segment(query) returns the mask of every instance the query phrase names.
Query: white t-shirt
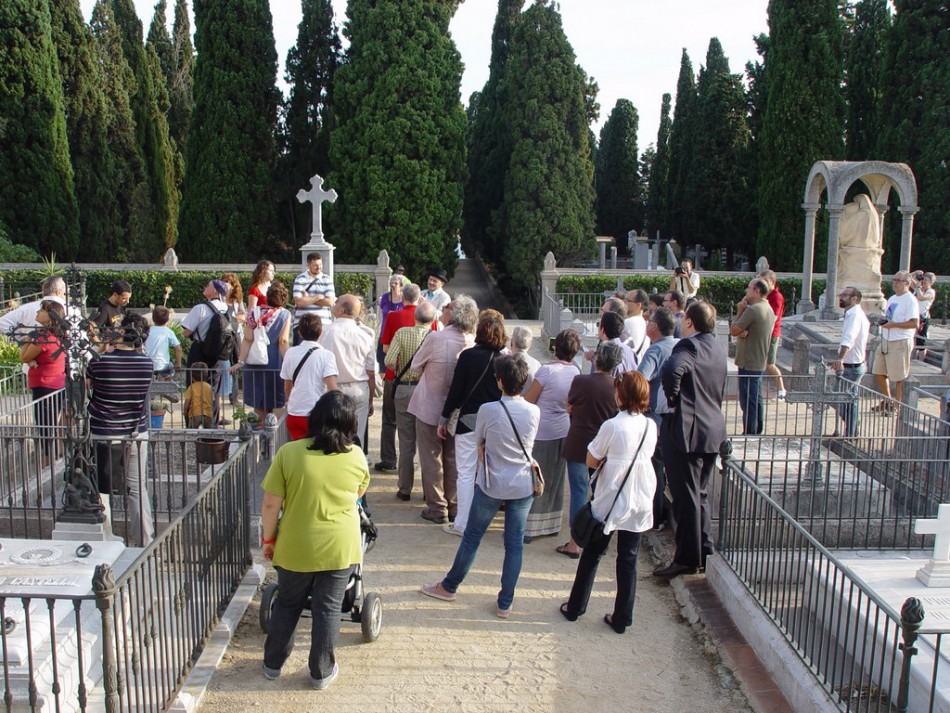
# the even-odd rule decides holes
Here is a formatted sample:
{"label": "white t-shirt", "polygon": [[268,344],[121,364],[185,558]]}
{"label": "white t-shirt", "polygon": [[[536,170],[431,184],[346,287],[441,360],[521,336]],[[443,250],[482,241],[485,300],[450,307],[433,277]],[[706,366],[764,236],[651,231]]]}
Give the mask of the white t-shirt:
{"label": "white t-shirt", "polygon": [[[181,321],[181,327],[191,333],[192,340],[200,341],[207,336],[207,326],[210,322],[211,312],[207,301],[196,304]],[[220,313],[225,314],[227,311],[227,305],[221,300],[216,298],[210,302]]]}
{"label": "white t-shirt", "polygon": [[[901,295],[892,295],[888,300],[885,315],[889,321],[899,323],[920,317],[918,299],[909,291],[908,291]],[[916,332],[915,328],[901,328],[885,329],[881,328],[882,338],[888,341],[910,340],[914,338]]]}
{"label": "white t-shirt", "polygon": [[930,319],[930,309],[936,297],[935,289],[931,288],[925,289],[921,288],[917,288],[914,293],[919,305],[920,317],[923,319]]}
{"label": "white t-shirt", "polygon": [[[588,446],[589,453],[597,459],[607,458],[597,478],[592,506],[593,515],[605,523],[604,533],[620,530],[632,532],[643,532],[653,527],[653,501],[657,483],[651,460],[657,441],[657,429],[655,423],[642,414],[632,415],[622,410],[618,415],[603,423],[595,438]],[[626,483],[615,504],[611,507],[631,462],[636,454],[636,459]],[[643,444],[637,452],[642,438]]]}
{"label": "white t-shirt", "polygon": [[641,361],[646,351],[650,345],[650,341],[646,336],[646,321],[642,314],[628,317],[624,322],[625,330],[629,336],[629,343],[636,353],[637,363]]}
{"label": "white t-shirt", "polygon": [[338,372],[335,355],[314,341],[304,341],[298,345],[287,350],[281,367],[280,376],[283,381],[293,381],[293,375],[301,361],[312,348],[317,347],[304,364],[293,385],[287,404],[287,411],[290,416],[308,416],[313,407],[322,395],[327,391],[324,379],[329,376],[336,376]]}

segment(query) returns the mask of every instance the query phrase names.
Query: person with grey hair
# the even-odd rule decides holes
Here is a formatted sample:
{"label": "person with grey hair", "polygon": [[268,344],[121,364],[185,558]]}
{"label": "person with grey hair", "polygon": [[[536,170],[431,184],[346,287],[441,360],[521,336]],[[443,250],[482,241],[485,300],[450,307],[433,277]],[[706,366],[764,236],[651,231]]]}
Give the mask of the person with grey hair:
{"label": "person with grey hair", "polygon": [[419,382],[410,399],[408,411],[416,420],[416,447],[420,465],[422,485],[426,506],[421,512],[422,519],[438,524],[445,524],[455,519],[457,511],[457,469],[455,436],[450,434],[443,440],[437,435],[442,406],[448,394],[459,355],[474,344],[474,332],[478,317],[478,309],[474,299],[459,294],[453,301],[443,307],[440,319],[444,329],[429,334],[412,360],[412,369],[419,374]]}
{"label": "person with grey hair", "polygon": [[43,302],[47,300],[52,300],[66,307],[66,286],[62,275],[52,275],[45,278],[41,284],[42,299],[32,301],[16,307],[0,317],[0,334],[8,335],[18,326],[32,327],[39,326],[36,317]]}
{"label": "person with grey hair", "polygon": [[419,381],[419,374],[411,368],[411,362],[426,337],[430,334],[435,318],[436,308],[431,302],[422,301],[414,311],[415,325],[398,329],[386,352],[386,367],[394,371],[394,398],[399,448],[398,465],[398,494],[402,500],[407,500],[411,493],[414,481],[414,460],[416,444],[416,430],[415,417],[408,412],[409,403]]}
{"label": "person with grey hair", "polygon": [[[380,439],[380,461],[375,464],[376,470],[383,472],[395,471],[397,467],[396,446],[396,432],[397,432],[395,399],[395,385],[394,381],[396,374],[392,369],[387,367],[385,374],[382,410],[382,423]],[[415,326],[415,311],[420,301],[421,290],[417,284],[411,283],[402,289],[402,310],[390,312],[383,324],[380,339],[384,355],[388,352],[391,343],[397,331],[401,328]],[[409,495],[398,492],[397,497],[404,500],[409,500]]]}
{"label": "person with grey hair", "polygon": [[[564,444],[563,454],[566,461],[570,496],[570,521],[587,501],[589,480],[592,470],[586,466],[586,455],[589,443],[593,440],[603,423],[617,414],[613,372],[623,361],[623,350],[620,344],[613,342],[601,342],[596,348],[593,360],[595,370],[592,374],[574,376],[567,398],[567,412],[570,416],[570,425]],[[570,538],[568,542],[555,548],[557,552],[573,559],[579,558],[582,549]]]}
{"label": "person with grey hair", "polygon": [[535,374],[541,366],[540,362],[529,354],[530,347],[533,341],[533,334],[530,329],[523,326],[517,326],[513,328],[510,339],[511,354],[520,354],[528,367],[528,377],[525,386],[525,390],[529,389]]}

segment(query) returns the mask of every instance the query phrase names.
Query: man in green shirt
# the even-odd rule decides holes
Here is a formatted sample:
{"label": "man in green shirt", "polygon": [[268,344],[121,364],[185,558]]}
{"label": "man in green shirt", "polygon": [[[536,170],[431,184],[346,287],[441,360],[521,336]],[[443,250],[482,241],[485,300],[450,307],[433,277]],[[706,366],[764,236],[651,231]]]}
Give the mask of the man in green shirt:
{"label": "man in green shirt", "polygon": [[731,335],[738,338],[735,361],[739,375],[738,397],[743,416],[743,433],[748,434],[761,434],[763,430],[764,405],[761,394],[762,376],[766,368],[771,336],[776,316],[766,300],[770,287],[763,278],[756,277],[749,282],[743,299],[737,304],[737,317],[730,329]]}

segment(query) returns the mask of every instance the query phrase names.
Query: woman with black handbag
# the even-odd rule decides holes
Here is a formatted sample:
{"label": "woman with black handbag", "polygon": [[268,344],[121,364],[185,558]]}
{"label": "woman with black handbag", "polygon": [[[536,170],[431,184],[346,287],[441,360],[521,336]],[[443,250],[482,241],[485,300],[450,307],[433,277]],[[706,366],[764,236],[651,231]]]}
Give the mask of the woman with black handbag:
{"label": "woman with black handbag", "polygon": [[604,622],[617,633],[623,633],[632,623],[636,587],[637,559],[642,533],[653,526],[653,499],[656,487],[656,478],[651,460],[657,441],[656,425],[644,415],[649,403],[649,382],[638,372],[628,371],[615,379],[618,415],[604,423],[588,447],[587,465],[599,468],[592,482],[594,494],[590,503],[578,512],[578,517],[586,516],[596,522],[593,535],[583,548],[569,599],[561,605],[560,612],[571,622],[586,612],[599,563],[609,545],[613,531],[618,531],[617,561],[616,566],[617,590],[613,612],[604,616]]}

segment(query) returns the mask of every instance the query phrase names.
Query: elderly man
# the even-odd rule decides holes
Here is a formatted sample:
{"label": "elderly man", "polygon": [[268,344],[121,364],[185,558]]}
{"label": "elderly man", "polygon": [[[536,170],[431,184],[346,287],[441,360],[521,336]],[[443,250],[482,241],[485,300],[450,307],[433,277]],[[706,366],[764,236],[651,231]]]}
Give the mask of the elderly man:
{"label": "elderly man", "polygon": [[446,271],[441,268],[430,268],[427,274],[427,290],[423,291],[422,296],[423,299],[433,304],[436,310],[436,314],[441,313],[442,309],[452,300],[443,287],[448,280]]}
{"label": "elderly man", "polygon": [[416,444],[419,457],[423,492],[427,505],[420,514],[423,519],[439,524],[444,524],[454,519],[457,509],[457,477],[454,435],[441,440],[438,436],[438,423],[460,353],[473,345],[475,328],[478,318],[478,309],[474,299],[461,295],[442,309],[441,321],[444,329],[428,336],[423,342],[412,361],[412,369],[420,374],[419,383],[411,397],[408,410],[416,419]]}
{"label": "elderly man", "polygon": [[332,278],[322,271],[322,256],[318,253],[314,252],[307,255],[307,269],[295,278],[292,290],[292,295],[295,308],[294,317],[294,345],[299,345],[300,339],[297,328],[300,320],[305,314],[316,314],[321,318],[321,322],[325,325],[331,321],[331,313],[330,309],[335,300],[335,293]]}
{"label": "elderly man", "polygon": [[[647,336],[651,343],[636,369],[648,380],[650,389],[649,411],[646,415],[654,421],[659,429],[663,414],[672,412],[664,395],[661,391],[661,374],[662,368],[678,340],[673,337],[674,317],[669,309],[661,307],[654,312],[647,323]],[[661,445],[659,439],[651,460],[658,480],[654,498],[654,529],[661,530],[665,528],[667,517],[665,498],[666,479]]]}
{"label": "elderly man", "polygon": [[675,534],[676,550],[671,564],[652,572],[655,577],[667,579],[683,574],[696,573],[713,550],[708,509],[707,484],[714,470],[720,446],[726,435],[725,420],[722,412],[727,366],[726,350],[713,335],[716,318],[715,307],[699,300],[688,308],[682,322],[683,338],[676,344],[661,370],[661,382],[670,412],[662,416],[660,439],[672,501],[672,508],[677,526]]}
{"label": "elderly man", "polygon": [[[222,315],[226,315],[227,309],[225,299],[228,293],[229,287],[224,281],[217,279],[212,279],[207,284],[202,293],[205,300],[195,305],[182,320],[181,325],[184,335],[193,341],[188,355],[187,366],[191,367],[196,362],[205,362],[213,371],[217,383],[217,371],[213,368],[219,363],[218,355],[207,353],[203,346],[203,342],[208,336],[212,319],[216,312]],[[188,381],[190,385],[190,371]]]}
{"label": "elderly man", "polygon": [[419,381],[419,374],[411,368],[412,361],[426,337],[430,334],[436,313],[434,305],[429,302],[422,302],[414,312],[415,325],[408,327],[403,327],[396,332],[386,353],[386,366],[394,371],[396,419],[399,439],[398,482],[397,498],[406,501],[410,500],[414,479],[414,459],[416,443],[416,419],[409,411],[409,404]]}
{"label": "elderly man", "polygon": [[58,275],[53,275],[44,279],[41,285],[41,299],[26,303],[9,311],[0,318],[0,334],[7,335],[19,325],[30,327],[38,326],[36,316],[42,302],[46,300],[52,300],[66,307],[66,286],[62,276]]}
{"label": "elderly man", "polygon": [[[838,390],[857,396],[858,387],[866,371],[865,357],[869,333],[869,321],[861,305],[862,293],[856,288],[849,286],[839,292],[839,305],[845,312],[842,334],[837,357],[831,365],[838,376]],[[859,412],[857,403],[837,405],[836,410],[845,423],[845,436],[852,437],[857,436],[859,424]]]}
{"label": "elderly man", "polygon": [[770,287],[764,279],[757,277],[748,282],[745,297],[737,304],[737,317],[730,329],[731,335],[738,338],[735,360],[739,375],[738,394],[739,402],[743,415],[744,434],[761,434],[764,429],[764,405],[761,392],[762,377],[766,368],[772,332],[776,316],[766,299]]}
{"label": "elderly man", "polygon": [[888,300],[885,312],[880,319],[881,339],[875,351],[872,370],[883,398],[880,404],[872,408],[872,412],[887,416],[896,414],[896,405],[890,401],[891,394],[889,380],[894,382],[894,398],[899,403],[902,395],[902,385],[910,373],[910,360],[916,331],[920,318],[919,303],[910,291],[911,279],[909,272],[901,271],[894,275],[892,282],[894,293]]}
{"label": "elderly man", "polygon": [[371,330],[356,321],[361,312],[362,301],[353,294],[344,294],[337,299],[332,310],[334,321],[324,327],[318,343],[335,356],[338,370],[337,388],[353,398],[357,408],[358,432],[364,451],[368,450],[366,427],[368,418],[373,412],[373,390],[375,386],[376,365],[374,355],[374,336]]}

